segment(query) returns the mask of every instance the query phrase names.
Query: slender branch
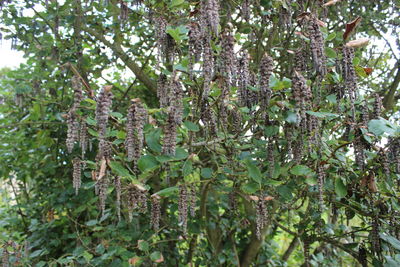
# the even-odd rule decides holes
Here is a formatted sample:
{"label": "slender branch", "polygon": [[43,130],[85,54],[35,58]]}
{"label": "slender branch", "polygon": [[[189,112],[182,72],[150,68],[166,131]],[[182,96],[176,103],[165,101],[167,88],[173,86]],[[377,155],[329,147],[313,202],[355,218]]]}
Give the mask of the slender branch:
{"label": "slender branch", "polygon": [[120,45],[113,43],[109,41],[99,32],[95,30],[82,25],[82,30],[86,32],[94,37],[99,41],[100,41],[114,52],[126,65],[134,73],[138,80],[142,82],[150,91],[156,92],[157,88],[156,83],[148,77],[148,75],[144,73],[140,66],[138,65],[125,53]]}

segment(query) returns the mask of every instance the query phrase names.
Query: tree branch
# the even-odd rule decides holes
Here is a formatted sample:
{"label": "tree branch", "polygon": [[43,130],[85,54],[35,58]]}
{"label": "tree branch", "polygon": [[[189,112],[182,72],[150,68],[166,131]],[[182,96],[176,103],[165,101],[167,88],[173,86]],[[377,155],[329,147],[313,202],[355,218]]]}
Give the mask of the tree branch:
{"label": "tree branch", "polygon": [[392,83],[389,88],[389,90],[385,95],[383,101],[383,105],[386,111],[392,110],[394,108],[395,104],[395,94],[398,88],[400,81],[400,66],[399,62],[396,63],[397,69],[396,75]]}
{"label": "tree branch", "polygon": [[82,30],[93,36],[96,40],[100,41],[114,52],[116,56],[120,58],[126,65],[135,75],[139,81],[143,83],[146,87],[155,93],[157,89],[156,83],[152,80],[142,71],[141,67],[134,62],[123,50],[121,46],[115,43],[112,43],[106,39],[103,35],[95,30],[82,25]]}

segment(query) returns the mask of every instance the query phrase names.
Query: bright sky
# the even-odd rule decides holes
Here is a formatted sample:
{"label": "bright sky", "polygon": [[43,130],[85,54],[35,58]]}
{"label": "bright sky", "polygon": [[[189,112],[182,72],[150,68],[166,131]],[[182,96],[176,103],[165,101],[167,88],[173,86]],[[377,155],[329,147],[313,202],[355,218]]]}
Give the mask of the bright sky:
{"label": "bright sky", "polygon": [[19,66],[19,64],[23,63],[26,61],[23,57],[23,52],[19,51],[11,50],[11,40],[4,40],[4,38],[1,42],[0,47],[0,68],[6,67],[15,68]]}

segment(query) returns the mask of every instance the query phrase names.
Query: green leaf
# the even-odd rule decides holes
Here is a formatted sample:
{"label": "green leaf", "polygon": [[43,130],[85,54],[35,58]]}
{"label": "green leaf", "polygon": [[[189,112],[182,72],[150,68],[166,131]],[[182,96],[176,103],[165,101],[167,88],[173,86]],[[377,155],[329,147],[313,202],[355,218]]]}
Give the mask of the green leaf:
{"label": "green leaf", "polygon": [[285,185],[281,185],[276,188],[276,189],[278,193],[283,199],[287,200],[291,200],[293,196],[291,190],[291,188],[289,186]]}
{"label": "green leaf", "polygon": [[383,240],[387,242],[395,248],[395,249],[400,251],[400,241],[394,237],[388,235],[384,233],[380,233],[379,235]]}
{"label": "green leaf", "polygon": [[88,133],[93,136],[98,137],[99,136],[98,132],[97,132],[90,128],[88,128]]}
{"label": "green leaf", "polygon": [[139,240],[138,242],[138,246],[139,250],[144,251],[148,251],[149,249],[149,243],[147,241],[143,240]]}
{"label": "green leaf", "polygon": [[87,124],[92,125],[90,126],[94,126],[97,125],[97,121],[90,117],[87,117],[86,120]]}
{"label": "green leaf", "polygon": [[88,226],[93,226],[97,224],[98,221],[96,220],[91,220],[87,222],[84,224]]}
{"label": "green leaf", "polygon": [[165,197],[172,195],[170,194],[174,194],[178,191],[178,187],[176,186],[172,186],[174,187],[169,187],[161,190],[156,193],[157,195]]}
{"label": "green leaf", "polygon": [[260,185],[258,183],[250,182],[245,184],[240,188],[242,189],[244,193],[249,194],[254,194],[260,187]]}
{"label": "green leaf", "polygon": [[159,263],[163,261],[163,257],[161,253],[162,252],[156,251],[154,253],[153,251],[150,255],[150,259],[155,262]]}
{"label": "green leaf", "polygon": [[329,47],[325,47],[325,52],[328,58],[337,58],[337,54],[335,50]]}
{"label": "green leaf", "polygon": [[177,149],[176,147],[176,152],[174,158],[174,160],[181,160],[185,159],[189,156],[188,152],[184,149],[180,147],[178,147]]}
{"label": "green leaf", "polygon": [[195,132],[199,131],[199,127],[198,125],[193,123],[194,122],[186,121],[183,123],[188,130],[191,131]]}
{"label": "green leaf", "polygon": [[251,161],[247,159],[245,162],[245,166],[246,165],[249,177],[253,179],[255,181],[261,184],[262,176],[260,169]]}
{"label": "green leaf", "polygon": [[172,8],[170,9],[177,7],[181,5],[186,1],[183,0],[172,0],[169,6],[169,8]]}
{"label": "green leaf", "polygon": [[123,168],[122,164],[116,161],[110,161],[110,166],[114,173],[118,175],[123,177],[127,177],[131,176],[130,172],[124,167]]}
{"label": "green leaf", "polygon": [[41,250],[36,250],[29,254],[29,258],[34,258],[40,256],[44,251],[44,249],[39,249]]}
{"label": "green leaf", "polygon": [[266,126],[264,130],[264,132],[267,137],[271,137],[275,135],[279,132],[279,128],[276,126]]}
{"label": "green leaf", "polygon": [[185,161],[182,171],[184,177],[189,175],[192,171],[193,169],[192,164],[193,166],[191,159],[190,161],[189,159]]}
{"label": "green leaf", "polygon": [[384,134],[385,132],[389,134],[390,135],[394,134],[396,131],[396,126],[386,120],[381,118],[381,119],[376,120],[378,119],[371,120],[369,121],[368,126],[369,131],[376,135],[376,136],[380,136]]}
{"label": "green leaf", "polygon": [[143,172],[147,171],[151,171],[159,166],[159,163],[155,157],[151,155],[143,155],[138,161],[138,168]]}
{"label": "green leaf", "polygon": [[308,166],[302,165],[297,165],[290,169],[290,173],[294,175],[303,176],[308,176],[312,174],[313,172]]}
{"label": "green leaf", "polygon": [[337,33],[333,32],[329,34],[326,39],[327,41],[331,41],[331,40],[335,39],[336,35],[336,34]]}
{"label": "green leaf", "polygon": [[338,197],[341,198],[345,197],[347,194],[347,189],[341,178],[336,178],[335,181],[335,191]]}
{"label": "green leaf", "polygon": [[320,112],[306,111],[307,114],[312,115],[319,118],[335,118],[340,116],[337,114],[326,112]]}
{"label": "green leaf", "polygon": [[161,133],[162,132],[160,128],[155,128],[157,129],[153,129],[148,133],[145,136],[146,143],[148,146],[152,151],[160,153],[162,149],[162,147],[160,143],[160,139]]}
{"label": "green leaf", "polygon": [[204,178],[208,179],[212,177],[212,174],[213,172],[211,168],[202,168],[201,171],[201,176]]}

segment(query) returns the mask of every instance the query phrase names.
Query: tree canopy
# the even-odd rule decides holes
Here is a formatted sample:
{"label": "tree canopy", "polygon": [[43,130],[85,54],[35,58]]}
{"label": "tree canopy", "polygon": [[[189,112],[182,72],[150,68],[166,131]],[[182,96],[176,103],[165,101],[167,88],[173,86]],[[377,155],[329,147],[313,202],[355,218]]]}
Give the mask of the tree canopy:
{"label": "tree canopy", "polygon": [[400,161],[399,90],[400,76],[399,5],[398,1],[284,0],[141,0],[102,0],[92,1],[70,0],[0,1],[0,38],[11,39],[12,49],[23,51],[26,62],[17,68],[0,70],[0,230],[0,249],[3,266],[378,266],[400,266]]}

